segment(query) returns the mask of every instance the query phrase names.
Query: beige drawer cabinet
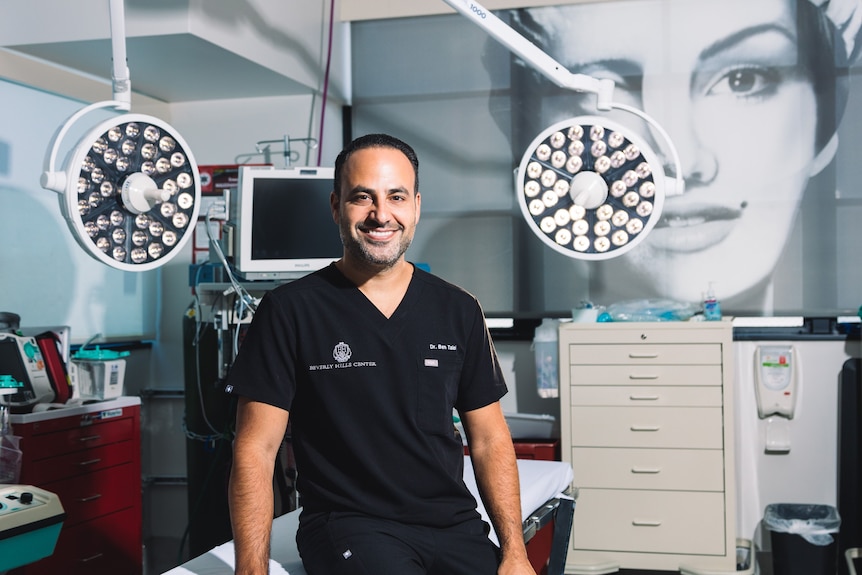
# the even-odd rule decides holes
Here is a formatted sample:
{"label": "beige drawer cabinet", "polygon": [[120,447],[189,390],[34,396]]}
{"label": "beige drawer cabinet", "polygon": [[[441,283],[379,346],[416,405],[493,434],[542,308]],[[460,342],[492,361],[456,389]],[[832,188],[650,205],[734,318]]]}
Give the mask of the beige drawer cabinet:
{"label": "beige drawer cabinet", "polygon": [[714,322],[600,323],[568,323],[559,327],[562,458],[572,463],[579,492],[566,568],[569,574],[601,574],[630,569],[716,573],[735,573],[735,507],[732,406],[732,324],[729,320]]}

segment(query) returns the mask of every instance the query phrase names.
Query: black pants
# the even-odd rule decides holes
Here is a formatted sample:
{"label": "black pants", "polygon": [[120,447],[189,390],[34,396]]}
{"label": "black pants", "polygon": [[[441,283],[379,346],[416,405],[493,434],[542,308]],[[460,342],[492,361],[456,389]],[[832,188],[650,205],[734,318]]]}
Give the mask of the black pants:
{"label": "black pants", "polygon": [[488,526],[480,519],[443,529],[415,526],[353,513],[336,512],[324,513],[302,513],[297,539],[297,544],[307,575],[495,575],[499,562],[499,549],[487,538]]}

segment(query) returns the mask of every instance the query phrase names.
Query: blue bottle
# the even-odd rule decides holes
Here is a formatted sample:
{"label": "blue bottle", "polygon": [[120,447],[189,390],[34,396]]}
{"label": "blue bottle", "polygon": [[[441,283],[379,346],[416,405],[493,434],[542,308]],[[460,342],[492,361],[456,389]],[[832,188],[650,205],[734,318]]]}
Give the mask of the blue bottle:
{"label": "blue bottle", "polygon": [[710,282],[708,291],[703,303],[703,311],[704,319],[708,321],[718,321],[722,318],[720,302],[716,298],[712,282]]}

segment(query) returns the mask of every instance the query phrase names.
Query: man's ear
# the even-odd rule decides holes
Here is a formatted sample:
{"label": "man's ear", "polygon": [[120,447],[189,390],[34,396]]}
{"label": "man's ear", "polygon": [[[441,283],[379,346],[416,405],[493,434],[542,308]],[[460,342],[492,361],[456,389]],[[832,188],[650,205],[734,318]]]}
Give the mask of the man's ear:
{"label": "man's ear", "polygon": [[332,191],[330,195],[330,204],[332,216],[335,223],[338,224],[340,220],[339,215],[340,199],[338,195],[335,191]]}

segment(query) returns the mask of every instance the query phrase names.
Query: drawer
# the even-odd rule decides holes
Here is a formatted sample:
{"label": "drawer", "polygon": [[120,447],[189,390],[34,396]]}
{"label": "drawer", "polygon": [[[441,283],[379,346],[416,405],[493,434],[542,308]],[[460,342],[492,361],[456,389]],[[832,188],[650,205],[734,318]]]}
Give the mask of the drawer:
{"label": "drawer", "polygon": [[721,493],[625,490],[580,489],[573,527],[573,541],[575,550],[614,551],[653,553],[677,553],[691,555],[724,555],[726,551],[724,497]]}
{"label": "drawer", "polygon": [[53,555],[35,563],[13,571],[13,575],[38,575],[49,573],[68,575],[140,575],[142,571],[142,538],[140,513],[133,509],[127,509],[90,521],[69,527],[65,525],[62,529]]}
{"label": "drawer", "polygon": [[646,386],[641,387],[631,386],[572,386],[570,394],[571,404],[578,406],[629,406],[633,407],[666,406],[722,407],[722,389],[718,387],[668,387]]}
{"label": "drawer", "polygon": [[723,449],[722,408],[713,407],[697,408],[687,407],[572,407],[571,412],[571,438],[573,447],[615,447]]}
{"label": "drawer", "polygon": [[129,462],[135,461],[138,455],[139,446],[135,445],[130,441],[123,441],[106,445],[40,460],[33,462],[30,468],[22,471],[22,481],[35,484],[42,484],[60,479],[64,479]]}
{"label": "drawer", "polygon": [[570,344],[569,351],[570,364],[587,365],[645,364],[686,365],[705,364],[720,365],[722,360],[722,348],[720,344],[700,343],[692,344],[642,344],[638,345],[620,344]]}
{"label": "drawer", "polygon": [[575,472],[579,488],[637,489],[648,490],[724,491],[724,474],[723,451],[717,450],[668,449],[587,448],[572,448],[572,466]]}
{"label": "drawer", "polygon": [[123,464],[118,466],[85,474],[73,478],[42,484],[43,488],[57,494],[67,515],[65,525],[69,526],[137,504],[141,499],[140,484],[140,477],[134,477],[134,466],[130,464]]}
{"label": "drawer", "polygon": [[642,385],[665,386],[721,386],[723,381],[721,365],[570,365],[570,385]]}
{"label": "drawer", "polygon": [[32,459],[43,459],[112,443],[129,440],[133,438],[135,420],[130,417],[116,420],[27,437],[22,440],[21,447],[22,451],[34,454]]}

